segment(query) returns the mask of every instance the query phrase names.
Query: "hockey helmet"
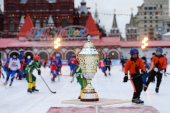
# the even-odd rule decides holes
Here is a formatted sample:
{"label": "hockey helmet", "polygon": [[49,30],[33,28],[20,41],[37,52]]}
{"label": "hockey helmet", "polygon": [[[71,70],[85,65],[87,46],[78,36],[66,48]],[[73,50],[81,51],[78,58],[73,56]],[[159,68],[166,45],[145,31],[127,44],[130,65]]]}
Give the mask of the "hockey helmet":
{"label": "hockey helmet", "polygon": [[161,47],[158,47],[156,50],[156,52],[161,52],[162,54],[163,51]]}
{"label": "hockey helmet", "polygon": [[39,60],[40,58],[40,56],[34,56],[33,59],[35,61]]}
{"label": "hockey helmet", "polygon": [[138,49],[134,48],[133,47],[130,51],[131,56],[134,54],[139,54],[139,53]]}

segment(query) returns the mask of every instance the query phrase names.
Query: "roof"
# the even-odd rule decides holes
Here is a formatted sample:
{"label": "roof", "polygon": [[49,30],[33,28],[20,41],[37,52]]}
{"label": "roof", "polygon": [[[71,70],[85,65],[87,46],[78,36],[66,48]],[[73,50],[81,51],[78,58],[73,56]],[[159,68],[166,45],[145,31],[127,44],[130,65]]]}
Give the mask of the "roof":
{"label": "roof", "polygon": [[98,29],[91,14],[90,14],[85,27],[89,30],[89,35],[101,35],[101,34]]}
{"label": "roof", "polygon": [[[1,39],[0,40],[0,47],[1,49],[10,48],[22,48],[26,47],[30,48],[35,47],[54,47],[54,42],[52,41],[21,41],[17,39],[19,38],[3,38]],[[142,44],[142,42],[140,41],[121,41],[119,37],[103,37],[100,39],[91,40],[91,41],[94,45],[94,46],[98,47],[102,47],[119,46],[123,48],[131,48],[136,47],[140,48]],[[61,41],[61,47],[83,47],[87,40],[75,40],[73,41]],[[161,41],[148,41],[148,47],[170,47],[170,40],[163,40]]]}
{"label": "roof", "polygon": [[17,35],[18,36],[26,36],[26,33],[30,31],[30,29],[34,27],[30,17],[28,13],[27,16],[23,25],[20,31]]}
{"label": "roof", "polygon": [[48,24],[53,24],[54,22],[51,15],[49,17]]}
{"label": "roof", "polygon": [[[26,4],[28,0],[20,0],[20,4]],[[56,3],[58,1],[56,0],[46,0],[50,3]]]}
{"label": "roof", "polygon": [[118,28],[117,25],[116,14],[114,14],[114,20],[113,21],[112,28]]}
{"label": "roof", "polygon": [[129,23],[130,26],[128,27],[136,27],[133,15],[133,13],[131,14],[130,25]]}
{"label": "roof", "polygon": [[163,34],[163,36],[170,36],[170,32],[166,32],[168,33]]}

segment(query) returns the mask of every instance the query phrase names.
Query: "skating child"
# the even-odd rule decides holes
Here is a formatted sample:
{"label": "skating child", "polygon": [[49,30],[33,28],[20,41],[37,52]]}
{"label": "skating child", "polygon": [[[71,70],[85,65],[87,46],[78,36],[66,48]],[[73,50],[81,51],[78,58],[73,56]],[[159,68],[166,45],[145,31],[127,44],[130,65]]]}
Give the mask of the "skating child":
{"label": "skating child", "polygon": [[[143,57],[141,58],[145,66],[145,71],[148,71],[150,68],[150,66],[147,62],[146,57]],[[149,75],[149,73],[147,73],[142,77],[143,81],[144,86],[145,85],[148,77]]]}
{"label": "skating child", "polygon": [[55,82],[55,78],[57,77],[57,70],[58,66],[57,61],[56,59],[53,59],[53,61],[50,68],[51,68],[51,72],[53,76],[54,77],[50,80],[53,82]]}
{"label": "skating child", "polygon": [[122,64],[122,70],[124,73],[125,64],[125,60],[123,56],[122,55],[120,63]]}
{"label": "skating child", "polygon": [[[133,103],[140,104],[144,103],[144,101],[140,100],[140,95],[142,91],[143,85],[142,77],[144,75],[145,71],[144,72],[145,68],[144,63],[143,64],[142,59],[139,58],[138,55],[139,54],[138,49],[134,48],[132,48],[130,52],[131,56],[131,57],[127,62],[125,66],[125,74],[124,81],[122,82],[127,82],[128,80],[128,70],[130,74],[130,78],[134,78],[131,81],[132,84],[134,89],[134,92],[132,100]],[[141,74],[141,76],[139,76],[140,74],[140,69],[143,74]],[[133,77],[137,77],[135,78]]]}
{"label": "skating child", "polygon": [[53,61],[53,58],[55,57],[51,56],[50,57],[50,63],[49,68],[50,68]]}
{"label": "skating child", "polygon": [[81,99],[81,96],[84,91],[84,90],[87,85],[87,81],[83,74],[81,69],[79,65],[78,65],[75,70],[75,75],[77,79],[77,80],[79,83],[81,87],[81,91],[79,96],[78,99]]}
{"label": "skating child", "polygon": [[27,92],[30,93],[34,92],[35,91],[40,91],[36,89],[36,78],[33,74],[33,70],[36,69],[38,71],[38,75],[41,75],[41,70],[40,70],[38,62],[39,62],[40,58],[39,56],[34,56],[33,59],[33,61],[27,66],[25,70],[27,82],[28,82],[28,88]]}
{"label": "skating child", "polygon": [[108,67],[108,69],[109,73],[107,74],[112,75],[110,74],[111,64],[111,58],[110,60],[109,55],[107,55],[105,60],[104,61],[106,65],[106,72]]}
{"label": "skating child", "polygon": [[8,69],[7,68],[8,72],[6,80],[7,81],[3,84],[6,85],[8,84],[8,81],[11,74],[11,79],[10,86],[12,86],[13,81],[15,77],[15,74],[19,72],[20,66],[20,62],[18,58],[17,59],[17,54],[14,53],[12,58],[10,59]]}
{"label": "skating child", "polygon": [[56,57],[58,64],[58,74],[60,75],[61,74],[62,62],[59,55],[56,56]]}
{"label": "skating child", "polygon": [[25,58],[24,53],[25,52],[21,51],[19,57],[21,67],[18,73],[17,74],[17,78],[19,75],[19,79],[20,81],[22,77],[26,77],[24,75],[24,70],[26,66],[25,62]]}
{"label": "skating child", "polygon": [[105,76],[107,76],[106,69],[106,65],[103,60],[100,60],[99,65],[100,70],[101,69]]}
{"label": "skating child", "polygon": [[147,82],[145,86],[144,84],[144,91],[146,91],[150,83],[154,78],[157,74],[157,82],[155,90],[157,94],[159,92],[159,88],[162,80],[162,75],[164,72],[165,67],[166,69],[167,64],[166,60],[164,56],[162,54],[163,51],[161,47],[158,47],[156,50],[156,55],[152,58],[151,63],[153,62],[153,68],[150,74]]}
{"label": "skating child", "polygon": [[73,76],[74,75],[76,66],[78,62],[74,54],[72,57],[72,58],[69,59],[70,68],[71,72],[71,76]]}

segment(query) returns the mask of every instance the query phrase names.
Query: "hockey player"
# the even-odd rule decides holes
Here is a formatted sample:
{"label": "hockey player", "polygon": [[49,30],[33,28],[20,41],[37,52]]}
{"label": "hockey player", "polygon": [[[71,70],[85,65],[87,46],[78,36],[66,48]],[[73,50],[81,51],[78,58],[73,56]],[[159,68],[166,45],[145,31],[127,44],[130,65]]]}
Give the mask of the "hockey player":
{"label": "hockey player", "polygon": [[107,55],[105,60],[104,61],[106,65],[106,72],[108,67],[108,69],[109,73],[107,74],[111,75],[110,72],[111,60],[109,57],[109,55]]}
{"label": "hockey player", "polygon": [[[148,71],[150,68],[150,66],[147,62],[146,57],[143,57],[141,58],[145,66],[145,71]],[[146,81],[149,75],[149,73],[147,73],[142,77],[143,81],[144,86],[146,83]]]}
{"label": "hockey player", "polygon": [[50,68],[53,61],[53,58],[55,57],[51,56],[50,57],[50,63],[49,68]]}
{"label": "hockey player", "polygon": [[2,69],[2,63],[0,59],[0,79],[2,74],[3,78],[5,78],[3,73],[2,72],[1,67]]}
{"label": "hockey player", "polygon": [[33,59],[33,61],[27,66],[25,70],[27,82],[28,82],[28,88],[27,92],[30,93],[34,92],[35,91],[40,91],[36,89],[36,77],[32,74],[34,69],[36,69],[38,71],[38,75],[42,74],[41,73],[38,62],[39,62],[40,58],[39,56],[34,56]]}
{"label": "hockey player", "polygon": [[103,60],[100,60],[99,65],[99,67],[102,71],[107,78],[106,68],[106,65]]}
{"label": "hockey player", "polygon": [[12,57],[8,57],[8,59],[5,64],[4,69],[5,71],[6,69],[6,78],[8,74],[8,70],[9,62],[11,58]]}
{"label": "hockey player", "polygon": [[125,60],[123,56],[122,55],[120,63],[122,64],[122,70],[124,73],[125,64]]}
{"label": "hockey player", "polygon": [[153,80],[156,75],[157,75],[157,82],[155,90],[157,94],[159,91],[159,87],[161,83],[162,77],[163,72],[164,74],[164,70],[166,67],[167,63],[165,58],[162,54],[163,51],[161,47],[158,47],[156,50],[156,55],[152,58],[151,63],[153,62],[153,66],[152,70],[150,74],[147,82],[145,86],[144,84],[144,91],[146,91],[151,81]]}
{"label": "hockey player", "polygon": [[62,62],[59,55],[58,56],[57,54],[56,59],[58,63],[58,73],[61,74]]}
{"label": "hockey player", "polygon": [[29,64],[31,61],[31,56],[27,56],[27,60],[26,65],[30,65]]}
{"label": "hockey player", "polygon": [[77,80],[79,83],[81,87],[81,91],[79,96],[78,99],[81,99],[81,96],[84,91],[84,90],[87,85],[87,81],[83,74],[81,69],[79,65],[78,65],[75,70],[75,75],[77,79]]}
{"label": "hockey player", "polygon": [[25,77],[24,72],[25,66],[26,68],[25,60],[24,51],[21,51],[19,57],[21,67],[18,73],[17,72],[17,76],[19,76],[19,80],[21,80],[22,77]]}
{"label": "hockey player", "polygon": [[71,72],[71,76],[73,76],[75,71],[75,69],[77,65],[78,62],[74,54],[69,60],[70,68]]}
{"label": "hockey player", "polygon": [[[130,51],[131,57],[127,62],[125,66],[125,74],[124,81],[122,82],[127,82],[128,80],[128,70],[130,74],[130,78],[132,78],[131,83],[132,83],[134,90],[133,98],[132,99],[132,103],[141,104],[145,102],[141,100],[140,99],[140,95],[142,91],[143,84],[142,77],[145,73],[145,67],[142,61],[143,60],[139,58],[138,55],[139,54],[138,49],[134,48],[133,47]],[[141,76],[138,75],[140,75],[140,69],[142,73]],[[133,80],[133,77],[135,77],[137,78],[134,78]],[[138,76],[140,77],[138,77],[136,76]]]}
{"label": "hockey player", "polygon": [[50,65],[52,76],[53,74],[53,78],[51,79],[53,83],[54,81],[55,83],[55,79],[57,76],[57,70],[58,66],[57,61],[56,59],[53,59],[51,66]]}
{"label": "hockey player", "polygon": [[12,58],[10,59],[8,69],[7,68],[8,72],[6,80],[7,81],[3,84],[6,85],[8,84],[8,81],[11,74],[11,79],[10,86],[12,86],[13,81],[15,77],[15,74],[19,72],[20,66],[20,62],[18,58],[17,59],[17,54],[14,53]]}

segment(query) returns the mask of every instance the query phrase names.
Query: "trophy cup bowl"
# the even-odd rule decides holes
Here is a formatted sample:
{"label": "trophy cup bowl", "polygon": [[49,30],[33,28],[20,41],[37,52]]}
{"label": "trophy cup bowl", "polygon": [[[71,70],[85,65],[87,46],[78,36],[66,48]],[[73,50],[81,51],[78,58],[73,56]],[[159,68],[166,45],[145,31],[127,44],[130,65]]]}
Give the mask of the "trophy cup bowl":
{"label": "trophy cup bowl", "polygon": [[95,48],[93,44],[93,43],[90,42],[90,36],[88,36],[88,42],[86,43],[85,44],[81,52],[77,55],[78,59],[78,60],[80,64],[81,69],[84,76],[87,80],[87,85],[83,92],[81,97],[81,101],[99,101],[98,95],[94,88],[92,87],[91,83],[92,79],[95,75],[96,71],[97,73],[97,68],[99,61],[100,55],[96,49]]}

